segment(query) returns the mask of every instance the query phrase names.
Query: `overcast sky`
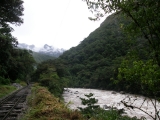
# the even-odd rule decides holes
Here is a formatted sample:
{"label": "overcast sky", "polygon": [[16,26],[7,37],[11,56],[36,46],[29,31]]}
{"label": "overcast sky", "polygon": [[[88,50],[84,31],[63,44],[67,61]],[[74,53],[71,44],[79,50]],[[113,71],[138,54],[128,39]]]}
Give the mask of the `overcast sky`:
{"label": "overcast sky", "polygon": [[57,48],[61,48],[68,49],[72,47],[77,45],[93,31],[100,26],[101,23],[103,22],[104,18],[102,20],[94,22],[89,20],[88,17],[92,16],[91,11],[90,13],[88,9],[86,3],[81,0],[24,0],[24,17],[23,15],[24,23],[19,27],[14,27],[14,30],[13,35],[18,38],[19,43],[33,44],[38,47],[39,47],[45,44],[51,45]]}

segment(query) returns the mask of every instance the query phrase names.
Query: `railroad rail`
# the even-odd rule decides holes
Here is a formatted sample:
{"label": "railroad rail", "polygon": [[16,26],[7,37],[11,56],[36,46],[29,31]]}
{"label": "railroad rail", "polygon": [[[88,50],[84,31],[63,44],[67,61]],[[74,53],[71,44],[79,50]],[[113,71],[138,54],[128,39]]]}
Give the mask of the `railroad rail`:
{"label": "railroad rail", "polygon": [[20,112],[21,114],[24,108],[24,104],[29,91],[30,85],[25,87],[24,87],[18,90],[5,98],[0,101],[0,120],[17,120],[18,118],[18,114],[19,116]]}

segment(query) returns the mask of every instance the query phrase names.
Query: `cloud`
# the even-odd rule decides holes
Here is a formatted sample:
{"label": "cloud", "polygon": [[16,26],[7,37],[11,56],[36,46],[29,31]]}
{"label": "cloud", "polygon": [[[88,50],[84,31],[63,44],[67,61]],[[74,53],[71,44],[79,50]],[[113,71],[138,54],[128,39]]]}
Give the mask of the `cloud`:
{"label": "cloud", "polygon": [[23,19],[24,17],[24,24],[19,27],[14,27],[15,31],[13,33],[14,36],[17,37],[19,42],[21,43],[34,44],[37,46],[41,46],[45,44],[45,43],[60,48],[68,49],[72,47],[73,46],[75,46],[97,28],[103,20],[96,22],[91,21],[87,18],[92,15],[91,14],[87,8],[87,7],[86,3],[81,0],[29,0],[24,0],[24,7],[25,9]]}

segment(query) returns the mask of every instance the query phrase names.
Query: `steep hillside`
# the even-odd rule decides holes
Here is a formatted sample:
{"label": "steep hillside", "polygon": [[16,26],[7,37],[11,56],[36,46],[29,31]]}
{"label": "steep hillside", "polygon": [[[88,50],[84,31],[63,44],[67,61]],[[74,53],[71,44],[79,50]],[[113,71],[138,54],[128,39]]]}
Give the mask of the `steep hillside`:
{"label": "steep hillside", "polygon": [[124,35],[123,25],[128,24],[126,23],[130,22],[119,15],[112,14],[114,15],[109,16],[101,25],[99,28],[94,31],[86,38],[76,47],[74,47],[67,51],[57,59],[63,61],[69,71],[71,78],[70,82],[70,86],[75,87],[84,87],[95,88],[112,89],[116,86],[113,85],[113,81],[110,78],[115,79],[117,75],[117,69],[119,66],[122,60],[126,55],[128,52],[133,53],[138,51],[138,55],[143,59],[147,59],[146,54],[146,50],[144,50],[144,45],[147,44],[145,39],[139,37],[138,39],[132,38],[135,40],[131,42],[130,38],[125,34]]}

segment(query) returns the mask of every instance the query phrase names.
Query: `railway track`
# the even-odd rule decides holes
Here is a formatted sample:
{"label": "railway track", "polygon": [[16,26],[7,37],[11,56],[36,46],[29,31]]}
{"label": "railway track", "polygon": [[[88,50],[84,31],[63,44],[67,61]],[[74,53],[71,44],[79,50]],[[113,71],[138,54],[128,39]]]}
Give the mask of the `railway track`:
{"label": "railway track", "polygon": [[0,120],[17,120],[19,115],[24,111],[24,106],[26,99],[27,96],[29,91],[30,86],[25,86],[27,87],[23,87],[23,88],[18,90],[12,94],[8,96],[0,101]]}

